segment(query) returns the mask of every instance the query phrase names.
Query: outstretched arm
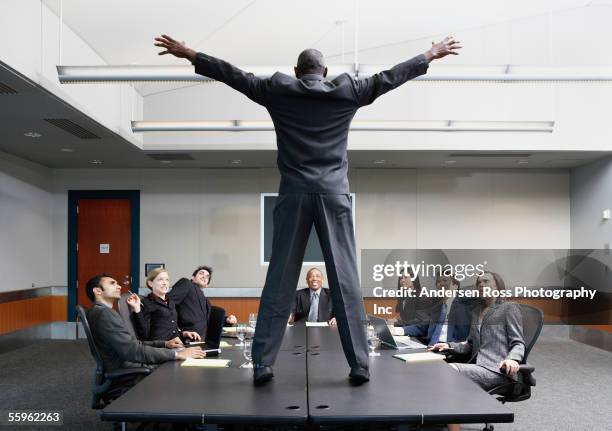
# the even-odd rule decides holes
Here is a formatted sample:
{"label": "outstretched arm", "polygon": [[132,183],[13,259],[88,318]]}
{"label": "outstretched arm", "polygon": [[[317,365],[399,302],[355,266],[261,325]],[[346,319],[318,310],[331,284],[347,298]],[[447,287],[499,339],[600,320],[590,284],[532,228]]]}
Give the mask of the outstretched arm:
{"label": "outstretched arm", "polygon": [[424,53],[397,65],[390,69],[376,74],[363,80],[357,81],[356,85],[357,99],[358,106],[364,106],[372,103],[376,98],[418,76],[426,73],[429,63],[435,59],[442,58],[450,54],[459,55],[454,51],[461,48],[460,43],[449,36],[442,41],[437,43],[433,43],[430,49]]}
{"label": "outstretched arm", "polygon": [[178,58],[185,58],[191,61],[195,66],[196,73],[203,75],[224,83],[236,90],[244,94],[252,100],[262,105],[265,105],[266,99],[266,94],[269,84],[269,80],[256,77],[252,73],[248,73],[222,60],[194,50],[188,47],[183,43],[175,40],[166,34],[155,38],[156,41],[154,45],[165,49],[159,55],[171,54]]}

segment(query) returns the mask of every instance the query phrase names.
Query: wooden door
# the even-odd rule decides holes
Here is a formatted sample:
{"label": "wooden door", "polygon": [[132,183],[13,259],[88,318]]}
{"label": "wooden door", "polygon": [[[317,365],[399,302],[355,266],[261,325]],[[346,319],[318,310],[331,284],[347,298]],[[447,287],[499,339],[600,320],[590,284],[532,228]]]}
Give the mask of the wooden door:
{"label": "wooden door", "polygon": [[131,205],[129,199],[79,199],[77,210],[77,224],[78,228],[77,237],[77,303],[83,305],[90,306],[91,302],[87,297],[85,287],[88,280],[94,276],[103,273],[108,274],[117,280],[122,286],[122,291],[126,292],[131,289],[132,275],[130,270],[131,266]]}

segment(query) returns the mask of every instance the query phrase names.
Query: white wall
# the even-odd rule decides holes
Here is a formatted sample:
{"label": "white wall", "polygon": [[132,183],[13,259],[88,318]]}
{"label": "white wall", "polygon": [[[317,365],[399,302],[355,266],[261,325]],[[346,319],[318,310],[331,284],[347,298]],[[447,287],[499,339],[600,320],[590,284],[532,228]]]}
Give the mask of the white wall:
{"label": "white wall", "polygon": [[51,181],[51,173],[49,169],[0,152],[0,273],[2,277],[0,292],[51,286],[53,232],[51,210],[54,198],[49,188]]}
{"label": "white wall", "polygon": [[609,248],[612,242],[612,220],[602,220],[602,213],[603,209],[612,209],[612,158],[608,158],[571,170],[571,244],[572,248],[600,249]]}
{"label": "white wall", "polygon": [[[211,264],[215,269],[215,287],[262,287],[267,267],[260,266],[260,193],[277,191],[278,175],[275,169],[200,170],[150,169],[117,170],[111,169],[71,169],[51,170],[0,152],[0,268],[5,277],[0,291],[19,290],[39,286],[66,286],[67,256],[67,191],[90,189],[141,189],[141,269],[145,262],[165,262],[174,277],[189,274],[197,264]],[[356,248],[570,248],[570,230],[569,170],[512,170],[408,169],[354,169],[350,173],[352,191],[356,193]]]}
{"label": "white wall", "polygon": [[[352,191],[356,193],[356,226],[357,248],[569,248],[569,173],[565,170],[517,170],[479,171],[442,169],[430,170],[393,170],[357,169],[350,172]],[[66,233],[66,190],[71,189],[141,189],[141,269],[145,262],[165,262],[173,277],[187,275],[198,264],[210,264],[215,268],[214,287],[262,287],[267,267],[260,266],[260,221],[259,217],[260,193],[277,191],[278,175],[274,169],[202,170],[129,170],[97,169],[82,170],[65,169],[54,171],[54,265],[53,282],[65,285]]]}

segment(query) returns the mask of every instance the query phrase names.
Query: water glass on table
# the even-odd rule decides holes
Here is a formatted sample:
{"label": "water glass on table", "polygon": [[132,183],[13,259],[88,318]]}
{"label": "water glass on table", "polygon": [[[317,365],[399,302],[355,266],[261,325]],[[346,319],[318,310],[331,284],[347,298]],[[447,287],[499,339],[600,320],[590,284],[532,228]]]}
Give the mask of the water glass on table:
{"label": "water glass on table", "polygon": [[375,351],[380,345],[380,340],[377,333],[375,328],[372,326],[368,326],[367,331],[367,337],[368,347],[370,351],[368,356],[380,356],[380,353],[375,352]]}
{"label": "water glass on table", "polygon": [[249,316],[248,323],[249,321],[249,326],[254,330],[256,326],[257,320],[257,314],[255,313],[250,313]]}
{"label": "water glass on table", "polygon": [[250,340],[245,340],[243,343],[243,355],[247,362],[243,363],[240,367],[241,368],[253,368],[252,359],[252,341]]}
{"label": "water glass on table", "polygon": [[248,326],[243,323],[238,323],[236,327],[236,334],[239,341],[239,343],[235,345],[242,348],[245,344],[244,342],[246,337],[247,331],[247,327]]}

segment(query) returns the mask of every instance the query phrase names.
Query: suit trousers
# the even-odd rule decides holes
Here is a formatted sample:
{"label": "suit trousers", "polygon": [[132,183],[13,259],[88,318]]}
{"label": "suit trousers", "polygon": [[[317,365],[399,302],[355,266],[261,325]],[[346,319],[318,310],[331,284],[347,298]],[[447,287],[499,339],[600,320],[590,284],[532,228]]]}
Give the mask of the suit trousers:
{"label": "suit trousers", "polygon": [[350,367],[368,367],[368,351],[366,331],[366,318],[358,274],[352,214],[351,196],[347,194],[282,194],[278,197],[273,217],[274,228],[271,258],[261,299],[252,350],[253,363],[269,366],[273,365],[279,351],[294,297],[309,235],[314,224],[323,253],[334,311],[343,349]]}

